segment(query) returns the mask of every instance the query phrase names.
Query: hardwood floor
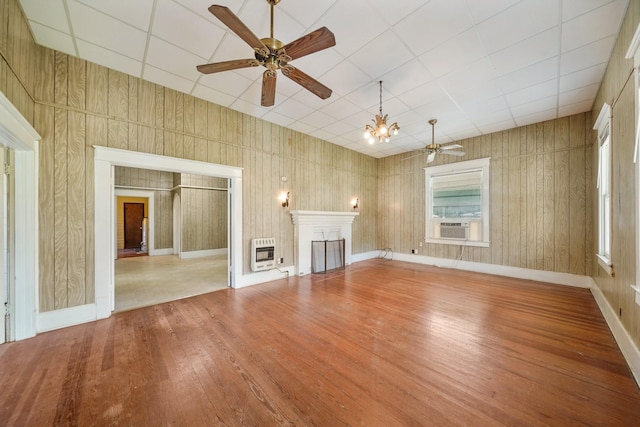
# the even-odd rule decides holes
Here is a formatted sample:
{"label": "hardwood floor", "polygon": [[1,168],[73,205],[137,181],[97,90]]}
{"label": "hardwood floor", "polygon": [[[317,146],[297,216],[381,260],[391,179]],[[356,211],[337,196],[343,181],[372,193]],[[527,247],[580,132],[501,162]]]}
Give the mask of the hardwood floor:
{"label": "hardwood floor", "polygon": [[0,420],[9,425],[186,425],[317,425],[321,426],[354,425],[388,426],[405,425],[556,425],[633,426],[640,420],[640,392],[589,291],[587,290],[385,260],[369,260],[332,273],[291,278],[237,290],[230,289],[112,315],[109,319],[43,334],[26,341],[0,345]]}

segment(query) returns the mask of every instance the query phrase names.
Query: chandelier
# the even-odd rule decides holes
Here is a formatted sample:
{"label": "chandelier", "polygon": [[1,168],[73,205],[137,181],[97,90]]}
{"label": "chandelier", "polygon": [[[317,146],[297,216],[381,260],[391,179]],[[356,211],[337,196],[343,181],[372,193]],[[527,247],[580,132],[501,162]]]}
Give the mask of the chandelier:
{"label": "chandelier", "polygon": [[396,121],[388,127],[387,122],[388,115],[383,115],[382,110],[382,81],[379,81],[380,89],[380,101],[379,114],[374,117],[376,118],[371,120],[375,123],[375,127],[368,124],[365,127],[364,134],[364,138],[367,139],[370,144],[374,144],[377,137],[378,143],[389,142],[391,134],[397,135],[400,128]]}

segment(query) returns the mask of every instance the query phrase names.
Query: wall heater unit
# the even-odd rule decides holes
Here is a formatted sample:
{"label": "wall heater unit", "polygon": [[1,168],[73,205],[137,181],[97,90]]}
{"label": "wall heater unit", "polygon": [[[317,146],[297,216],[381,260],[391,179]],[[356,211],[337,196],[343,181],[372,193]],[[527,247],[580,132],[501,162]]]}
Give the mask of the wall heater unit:
{"label": "wall heater unit", "polygon": [[468,224],[459,222],[441,222],[440,225],[440,239],[468,240],[467,232],[468,230]]}
{"label": "wall heater unit", "polygon": [[275,268],[275,238],[260,238],[251,240],[251,267],[252,271],[260,271]]}

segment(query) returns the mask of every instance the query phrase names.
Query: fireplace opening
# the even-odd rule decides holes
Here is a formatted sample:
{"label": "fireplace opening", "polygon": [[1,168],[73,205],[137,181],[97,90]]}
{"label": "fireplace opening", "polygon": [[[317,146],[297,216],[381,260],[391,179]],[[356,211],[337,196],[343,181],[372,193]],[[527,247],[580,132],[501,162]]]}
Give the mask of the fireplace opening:
{"label": "fireplace opening", "polygon": [[337,240],[312,241],[312,273],[325,273],[332,270],[343,268],[345,267],[345,238]]}

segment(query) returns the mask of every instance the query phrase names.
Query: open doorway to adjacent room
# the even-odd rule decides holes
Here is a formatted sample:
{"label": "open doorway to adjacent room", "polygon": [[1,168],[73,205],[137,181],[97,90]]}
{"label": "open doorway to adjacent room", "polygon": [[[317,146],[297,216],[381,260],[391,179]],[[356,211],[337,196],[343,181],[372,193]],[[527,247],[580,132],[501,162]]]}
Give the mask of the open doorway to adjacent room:
{"label": "open doorway to adjacent room", "polygon": [[228,288],[228,179],[180,173],[115,166],[114,173],[116,247],[115,262],[115,311],[122,311]]}

